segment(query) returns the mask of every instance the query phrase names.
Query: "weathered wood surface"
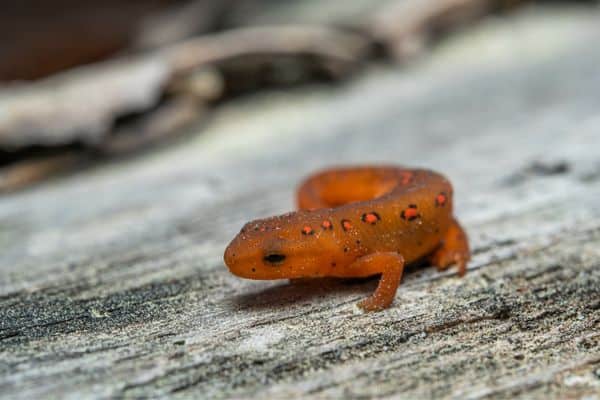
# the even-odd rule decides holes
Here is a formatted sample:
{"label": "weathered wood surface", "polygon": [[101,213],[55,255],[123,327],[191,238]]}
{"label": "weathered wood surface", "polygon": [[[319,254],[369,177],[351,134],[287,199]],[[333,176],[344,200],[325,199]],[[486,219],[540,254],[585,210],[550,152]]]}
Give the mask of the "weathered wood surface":
{"label": "weathered wood surface", "polygon": [[[242,99],[223,107],[202,134],[164,150],[104,166],[0,198],[0,398],[198,397],[203,398],[289,397],[478,398],[598,398],[600,379],[600,71],[600,27],[598,10],[538,10],[502,20],[488,21],[475,30],[447,42],[430,57],[408,70],[376,69],[343,88],[319,87]],[[471,237],[474,257],[465,279],[429,268],[408,270],[392,308],[377,314],[360,314],[353,305],[373,290],[376,281],[353,283],[329,280],[298,284],[243,281],[228,274],[221,260],[223,248],[246,220],[291,209],[295,183],[310,170],[332,164],[379,161],[426,166],[444,171],[456,185],[458,215]]]}

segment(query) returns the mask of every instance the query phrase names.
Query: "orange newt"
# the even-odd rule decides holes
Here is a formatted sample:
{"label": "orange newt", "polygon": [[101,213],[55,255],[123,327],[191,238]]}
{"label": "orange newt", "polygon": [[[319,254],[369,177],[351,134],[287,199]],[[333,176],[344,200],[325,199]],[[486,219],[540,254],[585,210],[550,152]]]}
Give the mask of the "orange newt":
{"label": "orange newt", "polygon": [[320,277],[363,277],[381,275],[378,286],[372,295],[357,304],[365,311],[383,310],[392,303],[406,264],[425,258],[441,270],[457,263],[459,276],[464,276],[470,255],[467,236],[452,214],[452,186],[445,177],[432,171],[388,166],[376,167],[346,167],[325,170],[308,177],[299,188],[297,198],[300,211],[253,221],[246,224],[225,250],[224,259],[231,272],[240,277],[260,280]]}

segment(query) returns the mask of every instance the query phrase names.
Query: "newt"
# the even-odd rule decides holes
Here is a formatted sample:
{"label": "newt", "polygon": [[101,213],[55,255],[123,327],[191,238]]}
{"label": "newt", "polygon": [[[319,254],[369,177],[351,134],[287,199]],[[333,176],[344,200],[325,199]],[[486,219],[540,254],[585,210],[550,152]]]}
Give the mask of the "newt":
{"label": "newt", "polygon": [[453,215],[453,188],[449,181],[441,174],[426,169],[411,169],[394,166],[360,166],[326,169],[308,177],[300,186],[297,193],[298,211],[246,223],[225,250],[224,260],[231,273],[242,278],[262,280],[330,277],[359,278],[380,275],[380,280],[374,293],[356,304],[365,311],[378,311],[391,306],[402,277],[405,265],[425,259],[442,270],[456,263],[460,277],[465,274],[470,255],[467,235]]}

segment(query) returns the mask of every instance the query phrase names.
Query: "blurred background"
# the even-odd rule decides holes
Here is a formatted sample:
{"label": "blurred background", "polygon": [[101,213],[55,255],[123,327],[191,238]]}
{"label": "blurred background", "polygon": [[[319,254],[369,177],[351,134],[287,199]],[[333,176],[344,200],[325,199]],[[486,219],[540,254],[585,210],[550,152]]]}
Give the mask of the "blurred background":
{"label": "blurred background", "polygon": [[[236,97],[275,88],[282,89],[317,83],[333,85],[342,83],[375,66],[405,68],[450,35],[488,19],[505,18],[521,8],[531,8],[540,2],[512,0],[406,0],[298,1],[286,2],[271,0],[190,0],[82,1],[60,0],[55,2],[5,1],[0,19],[0,192],[14,191],[54,176],[71,172],[160,144],[164,146],[176,138],[189,134],[185,127],[206,122],[220,105]],[[595,3],[567,1],[563,5]]]}

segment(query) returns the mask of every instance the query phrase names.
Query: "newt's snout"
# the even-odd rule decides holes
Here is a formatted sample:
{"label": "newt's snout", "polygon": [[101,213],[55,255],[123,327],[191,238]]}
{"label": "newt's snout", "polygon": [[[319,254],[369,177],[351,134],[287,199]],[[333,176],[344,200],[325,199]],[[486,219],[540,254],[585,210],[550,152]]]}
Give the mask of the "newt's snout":
{"label": "newt's snout", "polygon": [[227,246],[227,247],[224,254],[224,261],[227,266],[231,269],[231,266],[234,264],[235,260],[234,251],[231,244]]}
{"label": "newt's snout", "polygon": [[266,276],[263,259],[264,255],[259,242],[245,234],[243,233],[237,235],[227,247],[224,254],[224,261],[231,273],[242,278],[255,279],[273,279],[270,275]]}
{"label": "newt's snout", "polygon": [[248,273],[244,273],[249,267],[243,262],[244,258],[240,252],[240,247],[238,243],[240,239],[236,238],[227,246],[224,255],[224,261],[227,266],[232,274],[242,277],[246,277]]}

